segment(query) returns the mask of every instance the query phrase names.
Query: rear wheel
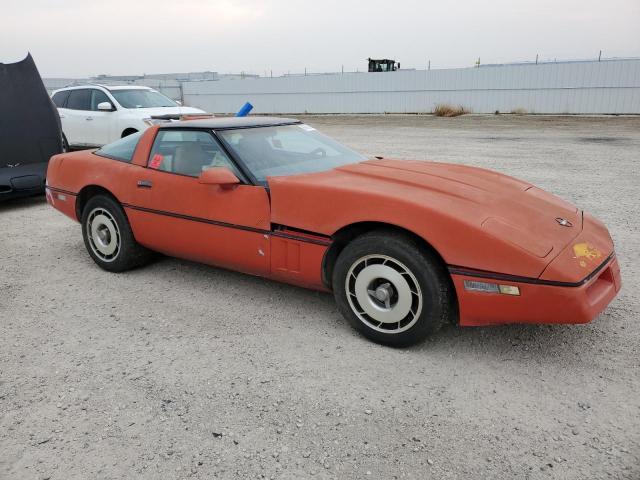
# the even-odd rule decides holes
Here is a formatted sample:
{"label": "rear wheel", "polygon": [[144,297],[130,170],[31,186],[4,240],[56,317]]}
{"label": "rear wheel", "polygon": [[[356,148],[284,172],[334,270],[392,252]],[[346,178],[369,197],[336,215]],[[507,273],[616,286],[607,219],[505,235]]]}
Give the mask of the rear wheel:
{"label": "rear wheel", "polygon": [[443,323],[448,321],[451,314],[452,290],[450,279],[446,270],[437,257],[409,236],[390,231],[375,231],[357,238],[344,248],[337,259],[332,281],[335,299],[341,312],[355,328],[373,341],[392,346],[406,346],[419,342],[439,329]]}
{"label": "rear wheel", "polygon": [[82,228],[85,247],[94,261],[103,269],[114,272],[121,272],[147,263],[151,258],[151,252],[136,242],[125,214],[122,208],[116,200],[106,195],[97,195],[89,199],[82,212]]}

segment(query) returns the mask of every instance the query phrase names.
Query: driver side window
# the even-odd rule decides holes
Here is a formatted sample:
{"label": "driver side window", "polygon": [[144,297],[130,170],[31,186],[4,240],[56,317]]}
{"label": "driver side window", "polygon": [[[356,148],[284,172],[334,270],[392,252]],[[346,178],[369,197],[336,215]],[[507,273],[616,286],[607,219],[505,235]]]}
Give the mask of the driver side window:
{"label": "driver side window", "polygon": [[211,133],[202,130],[170,129],[160,129],[155,139],[148,162],[148,168],[186,176],[199,177],[204,170],[216,167],[225,167],[232,171],[243,182],[244,177],[218,143]]}

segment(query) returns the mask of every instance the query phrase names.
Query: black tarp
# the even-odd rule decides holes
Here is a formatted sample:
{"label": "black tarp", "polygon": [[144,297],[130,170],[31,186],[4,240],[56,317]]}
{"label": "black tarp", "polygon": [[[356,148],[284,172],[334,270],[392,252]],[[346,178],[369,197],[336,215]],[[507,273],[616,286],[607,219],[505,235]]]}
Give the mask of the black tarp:
{"label": "black tarp", "polygon": [[23,61],[7,64],[0,63],[0,201],[7,198],[35,193],[43,190],[47,165],[50,157],[62,151],[62,135],[59,115],[47,92],[33,59],[30,54]]}

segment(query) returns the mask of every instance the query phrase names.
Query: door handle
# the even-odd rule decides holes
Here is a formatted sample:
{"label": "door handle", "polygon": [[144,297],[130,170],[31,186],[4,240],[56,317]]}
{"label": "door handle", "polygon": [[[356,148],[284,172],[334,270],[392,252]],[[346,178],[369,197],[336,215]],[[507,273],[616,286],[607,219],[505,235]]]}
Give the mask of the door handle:
{"label": "door handle", "polygon": [[152,188],[152,181],[148,180],[138,180],[137,183],[137,187],[140,188]]}
{"label": "door handle", "polygon": [[86,117],[87,122],[88,121],[92,121],[93,119],[93,117]]}

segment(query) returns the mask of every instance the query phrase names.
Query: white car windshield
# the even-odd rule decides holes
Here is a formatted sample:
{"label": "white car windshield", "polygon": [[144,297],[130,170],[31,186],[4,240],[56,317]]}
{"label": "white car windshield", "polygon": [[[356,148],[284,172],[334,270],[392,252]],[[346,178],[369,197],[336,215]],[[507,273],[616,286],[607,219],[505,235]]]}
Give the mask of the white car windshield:
{"label": "white car windshield", "polygon": [[111,93],[120,105],[124,108],[132,108],[130,109],[141,108],[175,107],[178,106],[175,102],[157,91],[144,89],[128,89],[126,90],[111,90]]}
{"label": "white car windshield", "polygon": [[283,176],[306,173],[320,172],[348,164],[356,163],[366,160],[366,157],[344,146],[320,133],[312,127],[304,124],[225,130],[217,132],[227,147],[235,153],[251,172],[258,182],[265,183],[267,176]]}

